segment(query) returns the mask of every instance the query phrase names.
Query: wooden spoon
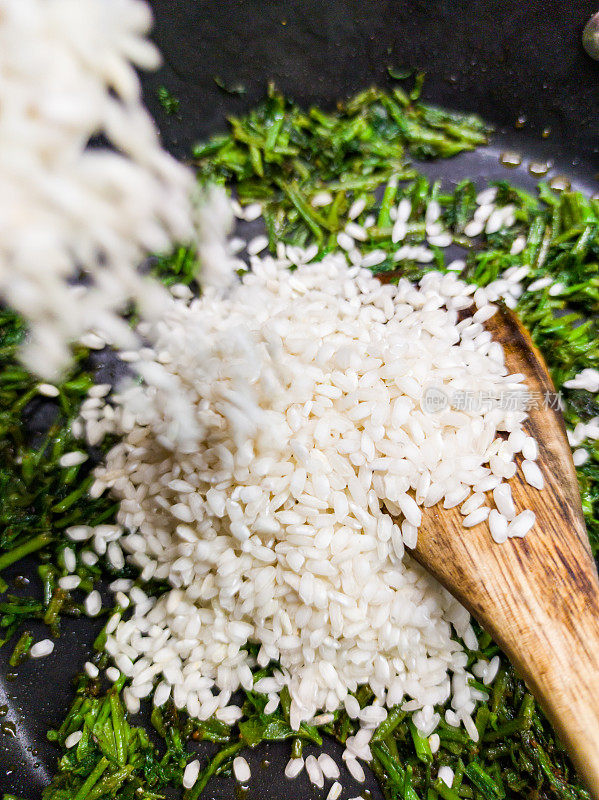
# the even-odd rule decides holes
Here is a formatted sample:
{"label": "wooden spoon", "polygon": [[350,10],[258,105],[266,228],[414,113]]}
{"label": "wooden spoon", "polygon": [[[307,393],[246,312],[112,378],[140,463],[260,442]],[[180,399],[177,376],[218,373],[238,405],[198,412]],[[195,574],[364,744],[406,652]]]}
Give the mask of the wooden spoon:
{"label": "wooden spoon", "polygon": [[517,511],[532,509],[537,521],[525,538],[513,538],[499,545],[492,540],[487,522],[465,530],[458,507],[446,510],[439,504],[424,514],[413,556],[465,606],[505,652],[545,711],[595,800],[599,800],[599,585],[586,531],[575,470],[560,410],[544,407],[545,393],[556,393],[544,361],[515,315],[502,309],[484,325],[503,346],[509,373],[524,373],[528,387],[540,403],[530,409],[526,429],[539,442],[539,465],[546,484],[542,492],[527,485],[520,470],[510,482]]}

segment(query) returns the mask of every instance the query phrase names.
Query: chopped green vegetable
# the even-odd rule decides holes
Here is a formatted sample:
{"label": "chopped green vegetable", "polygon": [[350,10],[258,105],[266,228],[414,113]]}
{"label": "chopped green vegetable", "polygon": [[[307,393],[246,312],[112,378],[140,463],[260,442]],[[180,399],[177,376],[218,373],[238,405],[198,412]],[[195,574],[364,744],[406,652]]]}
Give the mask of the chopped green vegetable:
{"label": "chopped green vegetable", "polygon": [[9,665],[14,668],[18,666],[27,656],[32,645],[33,641],[33,636],[27,631],[25,630],[17,642],[9,659]]}
{"label": "chopped green vegetable", "polygon": [[[440,203],[443,222],[464,250],[464,279],[484,287],[513,265],[529,265],[517,309],[545,356],[564,403],[569,428],[599,415],[598,397],[582,390],[563,389],[563,383],[586,367],[599,368],[599,205],[574,192],[556,193],[543,184],[537,197],[499,181],[497,204],[514,206],[515,226],[473,241],[463,235],[476,207],[476,186],[466,179],[450,191],[430,182],[409,164],[409,157],[446,157],[484,144],[489,130],[479,119],[430,108],[418,100],[423,77],[417,75],[412,91],[396,84],[390,93],[371,87],[330,113],[314,107],[305,112],[270,88],[267,101],[244,117],[231,119],[231,132],[195,147],[194,156],[201,179],[230,184],[242,204],[261,201],[272,250],[277,240],[296,245],[317,244],[321,255],[336,246],[336,235],[344,229],[350,204],[360,196],[367,202],[356,223],[375,217],[362,251],[383,251],[385,258],[372,270],[398,277],[391,211],[400,198],[409,198],[412,207],[405,242],[420,245],[425,240],[424,211],[432,197]],[[22,321],[9,310],[0,311],[0,570],[26,557],[39,559],[40,597],[26,598],[5,594],[0,605],[0,644],[10,640],[28,620],[44,620],[57,635],[61,618],[81,614],[81,605],[59,586],[66,527],[80,523],[93,525],[113,521],[118,505],[105,496],[94,500],[86,494],[97,452],[84,465],[69,470],[59,467],[60,456],[78,447],[70,428],[92,379],[85,349],[77,349],[74,372],[60,385],[57,399],[39,398],[36,382],[16,360],[16,350],[25,333]],[[319,745],[327,734],[343,744],[360,726],[340,710],[326,726],[302,725],[298,732],[289,727],[289,693],[283,689],[278,710],[265,715],[266,697],[246,691],[241,721],[231,727],[214,718],[204,721],[190,720],[170,702],[150,714],[156,746],[143,726],[131,726],[122,699],[125,677],[102,695],[99,683],[82,676],[73,704],[60,727],[47,735],[62,749],[57,772],[42,800],[158,800],[168,785],[179,786],[196,742],[209,742],[211,750],[194,786],[185,792],[185,800],[197,800],[213,775],[227,771],[240,748],[289,738],[292,756],[299,757],[306,742]],[[386,800],[471,800],[525,797],[541,800],[588,800],[564,751],[526,687],[502,655],[502,667],[476,713],[478,744],[442,718],[436,731],[440,744],[436,753],[399,704],[371,737],[372,765]],[[584,512],[594,550],[599,547],[599,448],[596,442],[586,441],[590,458],[578,471]],[[194,251],[180,247],[173,254],[154,258],[149,269],[167,285],[180,282],[195,288],[197,261]],[[78,558],[87,544],[68,542],[78,557],[77,572],[88,592],[102,574],[115,574],[107,563],[89,568]],[[10,662],[14,667],[26,657],[32,636],[24,630],[14,646]],[[481,631],[478,652],[468,657],[490,659],[500,651]],[[418,280],[429,267],[410,260],[401,262],[401,275]],[[564,286],[559,295],[528,287],[544,276]],[[50,424],[42,435],[29,421],[45,405]],[[178,103],[163,86],[158,95],[167,113],[177,113]],[[437,777],[440,766],[450,766],[456,775],[451,789]],[[362,707],[373,699],[368,686],[354,693]],[[517,236],[524,236],[524,250],[517,256],[509,252]],[[83,731],[77,746],[67,749],[64,741],[75,731]],[[330,204],[315,208],[313,198],[326,190]],[[444,253],[437,247],[433,266],[445,271]],[[389,77],[402,82],[410,73],[389,68]],[[95,640],[98,651],[104,649],[105,630]],[[229,87],[216,80],[222,89],[239,94],[244,87]]]}
{"label": "chopped green vegetable", "polygon": [[161,105],[165,112],[169,115],[175,115],[178,113],[180,106],[180,101],[164,86],[160,86],[157,92],[158,98]]}

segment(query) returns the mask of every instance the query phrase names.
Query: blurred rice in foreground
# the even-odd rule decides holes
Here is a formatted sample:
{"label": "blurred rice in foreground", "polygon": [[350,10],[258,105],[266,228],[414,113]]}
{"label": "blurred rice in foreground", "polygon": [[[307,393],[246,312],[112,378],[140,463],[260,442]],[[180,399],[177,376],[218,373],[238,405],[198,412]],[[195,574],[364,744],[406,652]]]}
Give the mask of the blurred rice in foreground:
{"label": "blurred rice in foreground", "polygon": [[159,314],[165,290],[139,273],[136,267],[148,252],[168,250],[174,241],[191,241],[193,230],[191,191],[194,184],[193,174],[162,149],[154,123],[143,104],[135,68],[156,69],[160,54],[145,37],[152,23],[149,8],[142,0],[0,0],[0,296],[28,320],[31,334],[22,354],[27,367],[47,379],[55,379],[70,360],[69,344],[89,330],[100,330],[107,340],[119,346],[129,346],[134,335],[119,313],[134,298],[143,317]]}

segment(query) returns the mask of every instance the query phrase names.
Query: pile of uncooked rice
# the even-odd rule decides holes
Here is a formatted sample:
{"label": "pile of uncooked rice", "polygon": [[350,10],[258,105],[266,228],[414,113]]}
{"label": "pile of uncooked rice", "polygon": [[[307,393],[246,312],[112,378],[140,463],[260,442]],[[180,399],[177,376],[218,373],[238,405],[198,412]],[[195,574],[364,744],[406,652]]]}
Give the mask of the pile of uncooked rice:
{"label": "pile of uncooked rice", "polygon": [[[333,711],[343,704],[365,731],[348,742],[347,758],[369,758],[368,733],[386,717],[386,708],[402,703],[423,735],[430,735],[439,721],[434,705],[449,703],[445,719],[477,736],[472,716],[479,693],[468,685],[467,655],[455,634],[472,650],[477,645],[467,612],[404,552],[415,545],[423,507],[460,505],[466,527],[488,519],[495,541],[524,535],[534,522],[532,511],[516,514],[507,480],[515,474],[515,453],[525,449],[530,480],[541,488],[533,441],[522,431],[526,405],[500,402],[505,395],[525,401],[528,394],[521,377],[506,374],[502,349],[482,327],[495,308],[486,304],[460,322],[457,312],[472,305],[473,288],[451,274],[428,273],[417,287],[403,278],[397,285],[382,285],[368,270],[348,265],[344,253],[327,255],[318,263],[305,263],[294,248],[295,270],[287,258],[252,257],[252,270],[228,292],[207,291],[201,298],[178,297],[150,334],[155,345],[122,355],[137,368],[145,382],[130,382],[109,398],[91,397],[83,406],[83,423],[94,442],[108,431],[123,436],[96,473],[95,496],[107,489],[120,500],[119,525],[72,529],[73,538],[94,537],[95,548],[120,567],[124,549],[144,580],[166,579],[173,588],[157,600],[136,587],[130,589],[131,616],[111,620],[106,647],[119,670],[133,679],[124,696],[131,711],[154,689],[154,703],[163,704],[171,694],[176,705],[202,720],[214,714],[230,723],[242,714],[229,700],[237,688],[251,689],[253,667],[277,660],[281,667],[253,686],[268,695],[267,713],[277,707],[282,686],[290,689],[292,726]],[[428,409],[430,390],[447,396],[490,397],[496,401]],[[351,694],[360,684],[370,684],[377,699],[362,711]],[[259,645],[256,661],[244,646],[249,642]]]}

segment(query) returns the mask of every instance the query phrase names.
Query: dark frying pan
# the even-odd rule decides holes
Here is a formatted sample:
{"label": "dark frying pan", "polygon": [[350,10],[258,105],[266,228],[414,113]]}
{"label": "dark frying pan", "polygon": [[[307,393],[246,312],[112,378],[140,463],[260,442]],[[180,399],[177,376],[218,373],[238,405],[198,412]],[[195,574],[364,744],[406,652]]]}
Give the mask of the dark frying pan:
{"label": "dark frying pan", "polygon": [[[587,57],[581,47],[582,27],[598,6],[587,0],[569,4],[558,0],[496,0],[473,2],[462,0],[246,0],[152,0],[156,21],[154,36],[165,58],[159,73],[144,77],[145,97],[160,127],[167,147],[177,156],[186,157],[193,142],[223,127],[226,115],[243,112],[262,97],[268,79],[299,102],[331,105],[372,83],[386,84],[388,65],[419,67],[428,73],[424,95],[429,101],[455,109],[478,112],[497,127],[491,147],[425,167],[426,172],[453,182],[467,175],[484,179],[505,177],[527,188],[538,181],[526,170],[531,161],[553,161],[552,174],[566,174],[574,185],[591,193],[599,191],[599,144],[597,121],[599,94],[599,65]],[[8,648],[0,652],[0,790],[37,800],[55,768],[57,752],[45,739],[46,729],[59,723],[72,696],[71,682],[90,650],[95,624],[83,620],[68,624],[51,657],[23,664],[15,681],[7,664]],[[252,796],[277,800],[292,791],[296,797],[312,798],[316,791],[303,775],[291,784],[280,777],[289,752],[287,746],[271,746],[252,753]],[[178,117],[166,117],[155,95],[162,84],[181,100]],[[209,785],[206,798],[232,798],[233,782],[219,778]],[[522,153],[522,166],[508,174],[499,161],[500,152],[510,149]],[[224,94],[213,81],[218,75],[225,84],[243,83],[248,91],[242,96]],[[28,577],[35,585],[35,566],[22,564],[5,578]],[[374,780],[343,793],[346,797],[369,788],[376,799],[381,796]],[[338,748],[328,743],[331,754]]]}

